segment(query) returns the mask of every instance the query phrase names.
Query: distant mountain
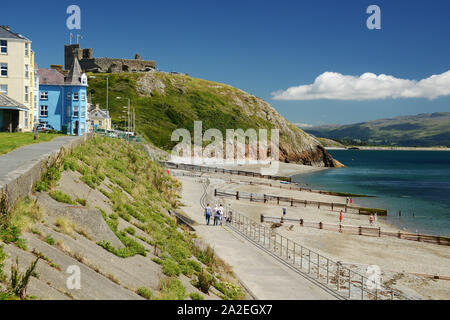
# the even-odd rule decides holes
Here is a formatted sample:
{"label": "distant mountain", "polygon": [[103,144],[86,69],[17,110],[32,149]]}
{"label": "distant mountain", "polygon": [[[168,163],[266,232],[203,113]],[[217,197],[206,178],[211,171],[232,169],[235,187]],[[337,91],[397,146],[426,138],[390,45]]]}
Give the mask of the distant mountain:
{"label": "distant mountain", "polygon": [[308,128],[305,131],[318,137],[326,138],[336,140],[347,145],[351,144],[358,145],[375,145],[419,147],[445,146],[450,148],[450,113],[446,112],[440,112],[436,113],[427,113],[411,116],[401,116],[388,119],[384,119],[347,125],[325,125]]}

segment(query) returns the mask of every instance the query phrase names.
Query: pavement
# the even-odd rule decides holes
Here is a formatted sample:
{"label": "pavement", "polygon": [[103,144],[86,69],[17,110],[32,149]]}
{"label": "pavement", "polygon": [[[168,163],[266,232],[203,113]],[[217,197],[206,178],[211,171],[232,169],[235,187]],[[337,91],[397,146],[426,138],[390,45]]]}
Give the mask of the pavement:
{"label": "pavement", "polygon": [[201,184],[190,178],[178,178],[183,184],[182,193],[183,211],[200,225],[195,226],[197,234],[201,238],[213,248],[218,256],[232,266],[234,273],[257,299],[278,300],[324,300],[337,299],[332,295],[286,266],[230,229],[222,226],[206,226],[203,215],[203,210],[200,204],[200,199],[203,193],[203,188]]}
{"label": "pavement", "polygon": [[83,137],[71,136],[63,136],[55,138],[51,141],[28,145],[14,150],[4,155],[0,156],[0,189],[13,180],[26,172],[41,160],[44,159],[54,152],[59,150],[63,146],[68,144],[78,139],[83,139]]}

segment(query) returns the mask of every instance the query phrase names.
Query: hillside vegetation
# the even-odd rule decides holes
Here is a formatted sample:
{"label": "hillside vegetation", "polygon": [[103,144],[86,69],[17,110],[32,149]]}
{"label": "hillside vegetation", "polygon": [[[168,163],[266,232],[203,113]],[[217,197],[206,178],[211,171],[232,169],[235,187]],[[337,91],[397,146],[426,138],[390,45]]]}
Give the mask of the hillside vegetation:
{"label": "hillside vegetation", "polygon": [[[203,132],[210,128],[216,128],[220,130],[225,138],[225,129],[267,129],[270,134],[270,129],[275,128],[280,129],[280,157],[282,161],[319,166],[335,166],[336,164],[332,158],[323,148],[318,141],[290,123],[278,114],[276,110],[263,100],[230,86],[205,80],[194,78],[184,75],[154,72],[150,73],[131,73],[109,74],[109,105],[114,124],[124,127],[123,106],[127,104],[125,99],[119,100],[115,97],[130,98],[132,106],[136,108],[136,129],[157,146],[170,151],[178,142],[171,141],[171,135],[174,130],[180,128],[189,129],[193,138],[194,121],[203,121]],[[105,78],[92,74],[89,83],[89,93],[93,102],[104,106],[106,101],[106,83]]]}
{"label": "hillside vegetation", "polygon": [[340,126],[334,125],[313,127],[305,131],[316,136],[321,137],[338,140],[345,144],[376,145],[385,146],[426,147],[445,146],[450,148],[450,113],[439,112],[441,113],[433,113],[421,114],[413,116],[405,116]]}
{"label": "hillside vegetation", "polygon": [[[68,155],[61,154],[35,186],[33,195],[29,198],[21,200],[12,210],[2,213],[0,221],[0,298],[12,298],[71,299],[165,299],[243,299],[245,295],[234,276],[229,266],[217,257],[212,249],[197,239],[196,234],[180,227],[167,210],[178,208],[180,183],[155,162],[150,160],[143,146],[116,139],[96,137],[76,148]],[[32,259],[40,258],[30,283],[29,294],[15,295],[8,283],[9,274],[3,275],[17,257],[28,266]],[[79,266],[83,273],[81,290],[66,288],[66,269],[73,264]],[[0,211],[5,209],[0,200]]]}

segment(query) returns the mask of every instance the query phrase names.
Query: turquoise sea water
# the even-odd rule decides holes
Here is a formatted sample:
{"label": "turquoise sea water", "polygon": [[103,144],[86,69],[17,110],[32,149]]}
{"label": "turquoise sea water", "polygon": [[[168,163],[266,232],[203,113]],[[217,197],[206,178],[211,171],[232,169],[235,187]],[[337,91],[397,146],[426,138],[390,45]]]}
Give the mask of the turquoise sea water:
{"label": "turquoise sea water", "polygon": [[[409,231],[446,236],[450,236],[450,152],[442,151],[392,151],[358,150],[329,150],[330,154],[344,164],[346,168],[324,170],[316,173],[296,176],[292,179],[301,185],[320,189],[377,196],[373,198],[354,198],[357,205],[388,209],[387,222],[394,224]],[[401,210],[401,217],[398,216]]]}

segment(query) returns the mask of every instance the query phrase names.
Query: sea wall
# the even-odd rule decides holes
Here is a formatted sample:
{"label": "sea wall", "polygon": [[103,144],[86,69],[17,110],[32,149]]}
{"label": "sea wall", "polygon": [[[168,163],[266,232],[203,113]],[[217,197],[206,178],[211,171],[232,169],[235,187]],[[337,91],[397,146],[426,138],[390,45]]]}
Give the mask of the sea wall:
{"label": "sea wall", "polygon": [[89,133],[72,141],[66,145],[52,151],[50,155],[46,154],[39,158],[37,162],[33,161],[27,166],[22,167],[10,173],[11,178],[2,185],[0,187],[0,207],[6,206],[7,210],[11,209],[19,199],[23,198],[31,194],[34,184],[40,180],[48,167],[53,165],[61,152],[64,155],[69,153],[76,147],[84,143],[88,139],[92,138],[93,134]]}

